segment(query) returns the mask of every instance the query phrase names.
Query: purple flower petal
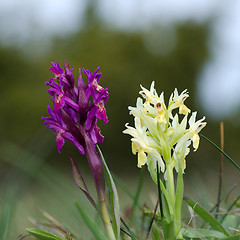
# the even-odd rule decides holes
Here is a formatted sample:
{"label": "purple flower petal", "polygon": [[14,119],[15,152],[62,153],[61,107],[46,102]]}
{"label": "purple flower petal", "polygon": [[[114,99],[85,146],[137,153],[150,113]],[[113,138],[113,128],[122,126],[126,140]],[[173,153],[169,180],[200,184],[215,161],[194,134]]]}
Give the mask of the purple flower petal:
{"label": "purple flower petal", "polygon": [[75,87],[74,86],[74,77],[72,73],[74,67],[73,65],[72,69],[68,66],[67,65],[65,61],[64,60],[64,65],[65,71],[61,80],[63,85],[64,84],[65,84],[71,88]]}
{"label": "purple flower petal", "polygon": [[60,132],[56,135],[56,139],[57,149],[60,154],[61,152],[61,150],[65,142],[63,137],[62,136],[62,132]]}
{"label": "purple flower petal", "polygon": [[59,111],[61,111],[61,115],[63,122],[67,125],[68,129],[68,130],[80,145],[84,145],[85,144],[84,141],[82,134],[82,133],[79,128],[79,126],[75,124],[73,120],[65,111],[61,110]]}
{"label": "purple flower petal", "polygon": [[79,69],[78,87],[78,96],[79,112],[79,116],[80,124],[84,125],[84,123],[86,120],[88,108],[88,98],[86,96],[86,86],[83,80],[81,72],[81,69]]}
{"label": "purple flower petal", "polygon": [[90,133],[89,136],[94,145],[98,143],[99,142],[103,142],[104,138],[105,137],[101,134],[100,129],[97,125],[96,123],[94,126],[94,127]]}
{"label": "purple flower petal", "polygon": [[96,113],[98,110],[98,109],[95,105],[89,112],[88,110],[87,117],[85,124],[85,129],[86,131],[90,131],[90,130],[93,126],[95,124],[96,118]]}
{"label": "purple flower petal", "polygon": [[59,63],[56,64],[55,62],[51,62],[51,63],[53,67],[49,68],[49,70],[53,72],[55,74],[55,78],[58,78],[58,80],[63,73],[63,69],[61,68]]}
{"label": "purple flower petal", "polygon": [[107,117],[106,110],[104,106],[104,105],[103,101],[100,101],[97,106],[98,106],[98,109],[96,113],[96,117],[99,119],[104,121],[104,123],[107,123],[109,121]]}

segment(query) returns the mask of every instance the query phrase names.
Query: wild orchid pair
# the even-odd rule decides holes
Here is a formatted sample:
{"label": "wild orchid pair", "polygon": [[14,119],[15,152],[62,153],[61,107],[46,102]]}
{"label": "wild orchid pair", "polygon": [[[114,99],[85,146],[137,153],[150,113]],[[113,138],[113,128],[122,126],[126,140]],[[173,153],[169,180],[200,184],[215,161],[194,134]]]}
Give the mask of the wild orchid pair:
{"label": "wild orchid pair", "polygon": [[[137,99],[136,107],[129,107],[130,114],[134,116],[135,127],[131,127],[126,124],[126,129],[122,132],[132,136],[132,153],[138,155],[138,166],[140,168],[146,164],[154,182],[160,186],[161,196],[159,199],[161,205],[162,233],[165,239],[169,239],[173,236],[178,239],[183,239],[182,233],[181,214],[183,192],[183,179],[182,175],[186,166],[185,158],[190,152],[191,142],[195,152],[199,145],[199,136],[198,134],[205,125],[204,118],[196,121],[197,112],[191,113],[190,109],[185,106],[185,100],[189,96],[186,89],[180,95],[176,88],[170,97],[168,104],[165,103],[163,91],[159,96],[152,81],[150,91],[141,86],[140,95],[143,97]],[[76,87],[72,71],[74,67],[70,68],[65,62],[64,70],[60,65],[52,62],[52,66],[50,69],[54,75],[46,84],[50,87],[48,93],[52,96],[53,108],[48,106],[49,117],[42,117],[45,125],[55,133],[56,137],[57,150],[59,154],[66,140],[70,141],[78,150],[82,154],[86,154],[92,174],[94,179],[100,207],[101,217],[105,226],[108,239],[119,239],[120,231],[126,232],[120,223],[120,218],[118,198],[116,189],[113,180],[101,153],[102,152],[96,151],[96,144],[103,141],[103,137],[97,124],[97,120],[103,120],[106,124],[108,120],[106,113],[105,104],[109,96],[108,89],[98,85],[102,74],[98,73],[99,67],[93,74],[88,70],[82,69],[88,81],[84,82],[81,70],[79,68],[79,75]],[[77,162],[70,157],[72,164],[74,179],[86,195],[96,209],[98,205],[93,199],[88,190],[79,170]],[[111,203],[112,212],[108,209],[105,191],[106,184],[112,194]],[[174,180],[174,168],[178,176],[176,181]],[[162,196],[163,202],[160,201]]]}

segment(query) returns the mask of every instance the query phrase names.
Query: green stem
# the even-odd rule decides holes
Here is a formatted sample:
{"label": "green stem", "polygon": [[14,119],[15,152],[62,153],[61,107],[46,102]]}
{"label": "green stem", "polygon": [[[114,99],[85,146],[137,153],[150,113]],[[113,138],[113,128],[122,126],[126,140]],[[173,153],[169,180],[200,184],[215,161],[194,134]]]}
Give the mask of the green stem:
{"label": "green stem", "polygon": [[179,163],[179,168],[177,180],[176,194],[175,207],[175,219],[176,225],[177,239],[182,239],[181,224],[181,214],[182,208],[183,190],[184,190],[183,177],[181,166]]}
{"label": "green stem", "polygon": [[173,171],[173,167],[169,164],[166,169],[167,173],[167,190],[169,194],[169,208],[171,213],[171,217],[173,222],[176,239],[182,239],[181,226],[181,220],[178,218],[181,218],[181,215],[178,208],[177,210],[175,205],[178,200],[177,198],[176,200],[175,188]]}
{"label": "green stem", "polygon": [[107,230],[107,234],[110,240],[114,240],[116,239],[114,234],[112,226],[106,204],[105,197],[104,193],[102,189],[100,189],[98,193],[99,200],[101,209],[102,216],[106,230]]}
{"label": "green stem", "polygon": [[169,206],[171,213],[171,215],[174,215],[175,201],[175,188],[174,183],[173,170],[172,166],[169,165],[171,164],[167,165],[167,170],[166,168],[167,176],[167,190],[169,194],[169,202],[170,200],[169,205],[171,206]]}

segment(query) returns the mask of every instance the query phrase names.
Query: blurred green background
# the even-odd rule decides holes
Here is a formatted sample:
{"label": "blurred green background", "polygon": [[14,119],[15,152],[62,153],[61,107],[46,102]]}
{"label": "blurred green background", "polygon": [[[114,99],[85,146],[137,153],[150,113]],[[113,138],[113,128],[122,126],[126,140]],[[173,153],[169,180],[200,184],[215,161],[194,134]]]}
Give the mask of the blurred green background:
{"label": "blurred green background", "polygon": [[[202,103],[203,99],[199,95],[199,80],[206,63],[212,59],[212,51],[209,41],[214,20],[214,14],[202,21],[186,20],[167,24],[156,20],[145,27],[124,29],[116,26],[101,15],[98,10],[99,5],[94,1],[87,1],[76,29],[66,33],[49,36],[45,33],[36,37],[31,37],[19,44],[18,38],[3,41],[0,46],[0,79],[1,83],[0,94],[1,98],[0,109],[0,186],[1,206],[0,213],[4,214],[5,202],[14,202],[11,207],[12,216],[10,222],[15,227],[9,239],[15,239],[18,233],[24,233],[24,228],[28,226],[27,216],[37,215],[32,206],[37,205],[61,218],[67,213],[70,219],[74,212],[71,200],[75,197],[86,203],[84,196],[78,192],[71,178],[71,171],[68,155],[69,150],[81,163],[82,172],[88,177],[89,171],[85,157],[78,154],[70,144],[66,143],[60,156],[56,150],[54,133],[45,128],[40,118],[47,115],[46,105],[50,103],[50,98],[46,91],[45,81],[49,80],[52,75],[49,69],[51,61],[58,62],[63,66],[64,59],[70,66],[75,65],[74,71],[75,79],[78,75],[78,68],[82,67],[94,71],[99,66],[102,73],[101,85],[109,88],[110,97],[106,105],[109,122],[105,125],[99,122],[105,140],[100,146],[111,170],[129,184],[130,188],[135,189],[139,171],[136,166],[137,162],[136,156],[132,155],[129,136],[122,134],[126,122],[133,123],[133,119],[128,115],[128,106],[135,106],[141,84],[148,89],[153,79],[158,93],[164,90],[166,101],[176,87],[180,92],[187,88],[191,97],[186,101],[186,105],[194,111],[198,110],[198,119],[205,115],[208,123],[202,133],[219,145],[220,140],[219,129],[219,122],[224,120],[225,132],[225,150],[239,165],[239,139],[240,131],[239,122],[240,110],[233,111],[231,115],[215,116],[205,109]],[[192,153],[187,157],[186,182],[186,194],[203,196],[196,189],[196,185],[201,188],[215,200],[218,186],[218,179],[219,153],[202,138],[199,149],[196,153]],[[224,192],[228,191],[234,183],[239,181],[239,174],[229,162],[224,161]],[[58,208],[64,201],[68,203],[72,212],[67,211],[62,215],[58,212]],[[145,192],[155,191],[152,184]],[[148,194],[144,194],[144,199],[148,198]],[[8,25],[7,21],[3,24]]]}

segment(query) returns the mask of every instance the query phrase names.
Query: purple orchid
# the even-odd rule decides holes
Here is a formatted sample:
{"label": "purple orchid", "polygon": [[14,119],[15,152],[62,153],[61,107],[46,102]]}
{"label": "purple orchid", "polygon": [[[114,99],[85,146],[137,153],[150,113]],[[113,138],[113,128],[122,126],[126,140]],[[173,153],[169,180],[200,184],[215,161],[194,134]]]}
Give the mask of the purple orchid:
{"label": "purple orchid", "polygon": [[106,124],[108,121],[106,110],[104,106],[109,96],[108,89],[102,87],[98,84],[102,74],[98,73],[99,67],[97,69],[93,74],[88,70],[83,69],[83,71],[86,75],[88,79],[88,84],[84,83],[80,69],[79,68],[78,88],[74,84],[74,78],[72,72],[74,67],[70,68],[65,62],[64,70],[61,68],[59,63],[51,62],[52,66],[50,69],[54,74],[56,76],[45,84],[51,87],[47,92],[52,96],[51,100],[53,101],[53,110],[48,106],[49,117],[42,117],[45,125],[55,133],[56,137],[57,150],[60,152],[64,144],[65,139],[74,144],[81,154],[86,154],[86,137],[89,138],[94,146],[99,142],[103,142],[103,137],[97,124],[97,120],[103,120]]}
{"label": "purple orchid", "polygon": [[104,106],[109,96],[108,89],[100,86],[99,81],[102,74],[98,73],[99,67],[97,69],[93,74],[88,70],[83,69],[83,71],[86,75],[88,80],[87,84],[84,83],[81,71],[79,68],[79,74],[77,88],[74,84],[73,67],[71,69],[65,62],[63,71],[59,63],[52,62],[52,67],[49,69],[54,73],[55,77],[46,82],[46,85],[50,87],[47,92],[51,95],[53,103],[53,109],[48,106],[48,110],[49,116],[41,118],[46,126],[54,132],[56,136],[56,143],[59,154],[66,140],[70,141],[78,150],[82,154],[86,154],[91,170],[95,180],[96,187],[98,192],[104,190],[104,179],[102,162],[95,149],[95,145],[99,142],[103,142],[104,137],[103,137],[97,124],[97,120],[103,120],[106,124],[108,121],[106,110]]}
{"label": "purple orchid", "polygon": [[[54,76],[45,84],[50,87],[47,92],[51,95],[51,99],[53,102],[53,109],[49,106],[47,107],[49,115],[48,117],[42,117],[47,128],[51,129],[56,134],[56,143],[59,154],[66,140],[70,141],[78,150],[82,154],[86,154],[91,171],[94,179],[102,214],[102,217],[110,239],[116,239],[113,230],[107,208],[105,196],[105,180],[102,160],[96,151],[95,145],[99,142],[103,142],[104,137],[103,137],[97,124],[97,120],[103,120],[106,124],[108,120],[105,107],[105,104],[109,96],[108,88],[103,88],[99,83],[102,73],[98,72],[99,68],[93,73],[83,68],[83,72],[89,81],[85,84],[83,79],[81,69],[79,69],[79,75],[76,88],[74,77],[72,73],[74,67],[70,68],[65,62],[63,70],[58,63],[51,62],[52,66],[50,69],[55,76]],[[74,180],[79,188],[81,189],[96,209],[96,204],[88,190],[77,164],[70,155]],[[119,230],[117,234],[119,235]]]}

